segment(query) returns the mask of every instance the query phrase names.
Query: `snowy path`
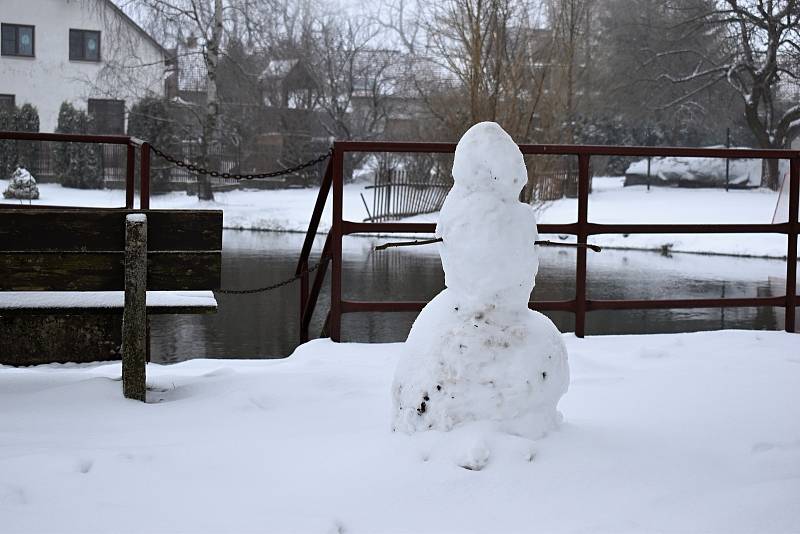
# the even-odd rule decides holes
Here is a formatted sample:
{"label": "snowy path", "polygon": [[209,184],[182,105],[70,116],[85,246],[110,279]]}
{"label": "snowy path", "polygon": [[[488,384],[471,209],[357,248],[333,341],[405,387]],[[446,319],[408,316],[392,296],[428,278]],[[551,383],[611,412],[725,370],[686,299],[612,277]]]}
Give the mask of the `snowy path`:
{"label": "snowy path", "polygon": [[172,366],[149,365],[153,398],[163,402],[145,405],[120,398],[119,364],[0,368],[0,512],[3,533],[74,532],[400,533],[643,532],[771,533],[800,532],[800,392],[800,336],[777,332],[718,331],[695,334],[566,338],[570,353],[573,383],[560,405],[566,420],[562,428],[536,443],[533,462],[525,457],[530,448],[520,439],[496,436],[488,466],[478,473],[457,467],[436,433],[411,438],[389,432],[391,380],[400,345],[334,344],[321,339],[301,347],[291,359],[275,361],[231,361],[195,360]]}
{"label": "snowy path", "polygon": [[[777,193],[766,190],[733,190],[727,193],[719,189],[686,189],[654,187],[648,192],[645,186],[622,188],[622,178],[594,178],[594,189],[589,201],[589,219],[594,223],[771,223],[777,200]],[[200,202],[194,197],[179,192],[154,196],[151,202],[152,208],[209,209],[223,209],[225,228],[306,232],[318,189],[291,189],[287,190],[236,191],[216,194],[215,202]],[[602,245],[629,248],[660,249],[667,244],[672,251],[705,252],[724,254],[781,257],[786,256],[786,237],[776,234],[746,235],[605,235],[592,237],[592,241]],[[83,206],[124,206],[124,192],[120,190],[87,190],[67,189],[55,184],[40,184],[41,200],[33,202],[48,205]],[[360,221],[367,216],[359,194],[363,193],[371,210],[371,190],[364,190],[366,183],[346,185],[344,197],[344,214],[346,219]],[[539,223],[569,223],[576,221],[577,205],[576,199],[562,199],[548,204],[539,214]],[[331,203],[329,198],[320,228],[321,232],[327,232],[331,224]],[[435,222],[436,214],[417,216],[409,220]],[[0,180],[0,190],[5,190],[8,181]],[[12,203],[1,197],[0,203]]]}

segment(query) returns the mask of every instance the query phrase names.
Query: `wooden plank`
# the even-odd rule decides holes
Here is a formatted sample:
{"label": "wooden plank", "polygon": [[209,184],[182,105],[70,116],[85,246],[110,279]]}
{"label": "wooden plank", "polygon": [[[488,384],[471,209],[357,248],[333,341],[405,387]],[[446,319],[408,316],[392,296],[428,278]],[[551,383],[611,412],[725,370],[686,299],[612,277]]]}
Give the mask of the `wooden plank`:
{"label": "wooden plank", "polygon": [[[34,291],[108,291],[124,289],[124,253],[115,251],[99,252],[56,252],[52,253],[30,252],[0,252],[0,290]],[[201,252],[180,251],[176,252],[149,252],[147,286],[151,290],[198,290],[219,289],[221,274],[221,251]]]}
{"label": "wooden plank", "polygon": [[145,213],[148,218],[148,250],[155,251],[184,250],[189,251],[222,250],[222,212],[218,210],[149,210],[137,211],[122,209],[54,209],[4,208],[0,209],[0,250],[124,251],[125,216],[132,213]]}
{"label": "wooden plank", "polygon": [[26,291],[30,290],[95,291],[123,290],[124,273],[123,268],[124,254],[120,252],[92,253],[56,253],[0,252],[0,272],[4,273],[0,280],[0,290],[13,290]]}
{"label": "wooden plank", "polygon": [[181,250],[186,251],[218,251],[222,249],[222,234],[223,214],[222,210],[146,210],[148,221],[148,250],[155,251]]}
{"label": "wooden plank", "polygon": [[148,253],[148,268],[147,289],[152,290],[215,290],[220,288],[221,276],[221,251],[208,252],[156,252]]}

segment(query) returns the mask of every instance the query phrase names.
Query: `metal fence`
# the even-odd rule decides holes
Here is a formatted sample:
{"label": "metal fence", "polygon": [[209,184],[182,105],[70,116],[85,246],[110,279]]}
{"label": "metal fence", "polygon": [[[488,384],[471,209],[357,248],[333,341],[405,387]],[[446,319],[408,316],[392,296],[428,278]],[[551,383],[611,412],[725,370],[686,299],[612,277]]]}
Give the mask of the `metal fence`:
{"label": "metal fence", "polygon": [[[736,234],[774,233],[786,235],[787,242],[785,295],[770,297],[699,299],[629,300],[589,299],[587,295],[587,260],[586,247],[577,249],[575,278],[576,292],[574,298],[560,301],[534,301],[529,304],[531,308],[542,311],[565,311],[575,314],[575,332],[578,337],[584,337],[587,313],[596,310],[757,307],[768,306],[785,308],[785,331],[795,332],[795,315],[798,298],[796,287],[797,277],[800,189],[800,150],[751,150],[559,145],[519,145],[524,155],[559,155],[577,157],[578,163],[577,198],[577,222],[565,224],[542,224],[537,227],[541,234],[575,234],[578,243],[586,244],[589,236],[599,234]],[[789,216],[787,222],[764,224],[599,224],[588,221],[588,209],[590,185],[590,160],[594,156],[658,157],[670,156],[703,157],[731,159],[742,158],[786,159],[790,161],[789,188]],[[295,272],[300,278],[300,334],[303,341],[308,340],[310,323],[329,264],[331,268],[331,306],[325,322],[326,333],[335,341],[341,340],[342,314],[358,312],[418,312],[428,303],[421,301],[358,301],[344,298],[342,270],[342,240],[345,235],[360,233],[434,233],[435,225],[431,223],[357,222],[343,220],[344,161],[346,153],[454,153],[456,144],[443,143],[336,142],[315,206]],[[312,285],[308,274],[310,254],[328,196],[333,193],[333,220]]]}
{"label": "metal fence", "polygon": [[35,142],[38,150],[47,155],[39,159],[39,163],[30,166],[34,169],[34,177],[38,171],[41,176],[51,176],[55,173],[53,152],[55,143],[83,143],[99,147],[102,166],[113,169],[113,174],[120,174],[124,177],[125,191],[125,207],[131,210],[134,206],[136,173],[138,158],[140,201],[140,209],[148,209],[150,197],[150,149],[147,143],[129,136],[113,135],[94,135],[0,131],[0,140],[7,140],[17,142]]}
{"label": "metal fence", "polygon": [[365,188],[373,190],[372,209],[367,208],[369,216],[363,221],[379,222],[439,211],[452,184],[446,182],[435,176],[421,177],[407,170],[387,169],[382,169],[374,172],[374,184]]}
{"label": "metal fence", "polygon": [[[103,182],[107,188],[124,188],[126,181],[127,147],[117,144],[96,144],[96,153]],[[27,165],[28,169],[39,182],[61,182],[57,167],[58,147],[64,142],[40,142],[16,141],[35,145],[34,156]],[[156,157],[151,160],[151,173],[155,183],[163,188],[163,184],[172,185],[171,190],[198,183],[198,175],[184,168],[173,165]],[[218,150],[209,157],[212,167],[223,173],[239,172],[241,166],[240,158],[235,154]],[[175,156],[185,161],[198,162],[200,156],[198,148],[188,143],[174,149]],[[227,179],[220,177],[209,177],[210,183],[216,187],[235,186],[240,182],[235,179]],[[259,182],[269,182],[278,186],[289,183],[283,177],[267,180],[259,180]],[[313,181],[313,176],[309,179],[302,177],[306,181]]]}
{"label": "metal fence", "polygon": [[[452,185],[452,181],[445,181],[443,176],[420,176],[411,171],[400,169],[380,169],[375,171],[373,184],[364,188],[372,191],[372,202],[362,200],[369,216],[362,220],[368,222],[381,222],[395,220],[416,215],[436,212],[440,210],[448,192]],[[578,193],[578,175],[576,171],[562,170],[564,171],[536,172],[531,176],[532,189],[531,202],[536,203],[557,200],[565,197],[576,198]]]}
{"label": "metal fence", "polygon": [[[26,164],[27,168],[39,182],[59,182],[61,178],[57,168],[58,148],[61,142],[16,141],[20,143],[24,143],[33,149],[28,152],[33,155]],[[118,181],[124,184],[126,176],[126,161],[127,155],[125,146],[114,144],[97,144],[95,147],[98,166],[104,181],[109,182]]]}
{"label": "metal fence", "polygon": [[556,200],[566,197],[576,198],[578,191],[578,173],[574,171],[568,171],[541,172],[535,172],[532,178],[533,191],[531,200],[537,202]]}

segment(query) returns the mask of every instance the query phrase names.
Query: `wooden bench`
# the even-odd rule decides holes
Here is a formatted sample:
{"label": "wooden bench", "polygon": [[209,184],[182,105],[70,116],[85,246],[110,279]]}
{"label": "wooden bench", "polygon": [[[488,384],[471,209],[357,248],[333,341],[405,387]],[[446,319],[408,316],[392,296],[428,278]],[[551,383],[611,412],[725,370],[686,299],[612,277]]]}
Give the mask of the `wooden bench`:
{"label": "wooden bench", "polygon": [[[212,290],[219,288],[221,273],[222,212],[207,210],[143,210],[84,208],[57,208],[3,207],[0,211],[0,321],[30,316],[122,316],[123,389],[127,397],[145,400],[145,367],[147,348],[146,326],[148,313],[212,313],[217,309]],[[9,339],[0,342],[0,363],[4,349]]]}

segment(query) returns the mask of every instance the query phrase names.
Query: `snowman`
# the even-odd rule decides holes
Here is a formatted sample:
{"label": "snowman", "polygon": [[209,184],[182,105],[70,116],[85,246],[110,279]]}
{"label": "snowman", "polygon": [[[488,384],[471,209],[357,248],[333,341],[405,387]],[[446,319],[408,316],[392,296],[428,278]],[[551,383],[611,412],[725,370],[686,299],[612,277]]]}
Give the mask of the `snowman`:
{"label": "snowman", "polygon": [[569,377],[566,348],[559,331],[547,317],[528,308],[528,303],[539,262],[534,244],[538,236],[533,208],[518,201],[519,192],[528,179],[523,156],[511,137],[495,122],[482,122],[471,127],[457,144],[452,173],[455,182],[442,207],[435,234],[443,239],[439,248],[447,287],[422,309],[409,334],[393,382],[393,430],[408,433],[430,430],[448,431],[474,423],[501,432],[536,440],[560,423],[561,417],[555,406],[568,387]]}

